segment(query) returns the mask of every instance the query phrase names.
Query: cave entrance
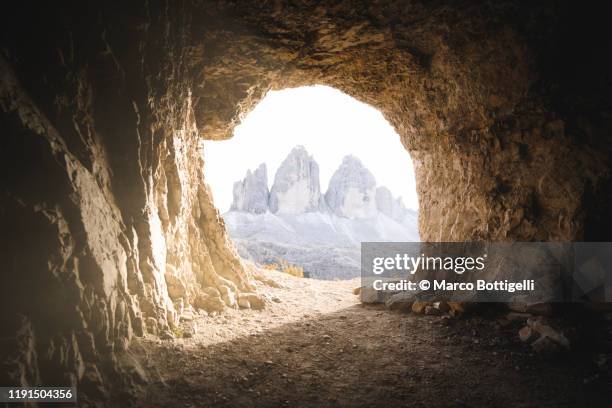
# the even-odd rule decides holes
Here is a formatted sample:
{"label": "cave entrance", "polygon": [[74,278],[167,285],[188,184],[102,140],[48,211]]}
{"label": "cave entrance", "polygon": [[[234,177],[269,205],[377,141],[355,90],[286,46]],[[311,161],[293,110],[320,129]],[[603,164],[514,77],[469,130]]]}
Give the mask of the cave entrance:
{"label": "cave entrance", "polygon": [[316,85],[269,92],[235,130],[233,138],[226,141],[206,141],[203,150],[207,179],[212,189],[215,204],[223,215],[227,229],[243,259],[264,267],[278,269],[294,274],[323,279],[344,279],[358,277],[360,269],[360,243],[367,241],[415,241],[419,239],[417,218],[418,202],[412,161],[399,136],[379,111],[331,87]]}

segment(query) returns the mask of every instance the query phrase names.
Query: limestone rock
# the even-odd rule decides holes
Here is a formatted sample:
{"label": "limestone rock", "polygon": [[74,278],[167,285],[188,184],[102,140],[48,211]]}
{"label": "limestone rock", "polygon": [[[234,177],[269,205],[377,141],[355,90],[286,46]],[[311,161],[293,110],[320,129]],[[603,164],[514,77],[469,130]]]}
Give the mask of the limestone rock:
{"label": "limestone rock", "polygon": [[238,306],[242,309],[250,309],[251,307],[249,300],[245,297],[243,296],[239,296],[238,299]]}
{"label": "limestone rock", "polygon": [[184,299],[188,297],[186,286],[182,280],[178,277],[167,273],[165,276],[166,280],[166,284],[168,289],[168,294],[172,300],[176,300],[181,298]]}
{"label": "limestone rock", "polygon": [[353,156],[346,156],[343,160],[341,165],[332,176],[330,180],[328,189],[325,195],[325,200],[328,206],[336,215],[348,218],[366,218],[373,217],[377,211],[376,202],[376,180],[370,171],[364,167],[361,161],[357,158]]}
{"label": "limestone rock", "polygon": [[380,186],[376,188],[376,206],[379,211],[394,220],[403,224],[414,225],[417,221],[417,213],[414,211],[406,208],[401,197],[395,198],[387,187]]}
{"label": "limestone rock", "polygon": [[394,294],[385,301],[385,305],[388,309],[407,312],[412,310],[412,306],[415,301],[415,297],[413,293],[409,292],[402,292]]}
{"label": "limestone rock", "polygon": [[362,286],[359,294],[361,303],[379,303],[383,301],[382,294],[371,286]]}
{"label": "limestone rock", "polygon": [[225,308],[225,303],[220,296],[212,296],[205,293],[200,293],[196,298],[194,302],[194,306],[204,310],[208,313],[216,312],[218,313],[222,312]]}
{"label": "limestone rock", "polygon": [[263,298],[259,295],[255,293],[240,293],[238,296],[238,302],[240,305],[241,301],[243,305],[246,305],[246,302],[248,302],[249,307],[254,310],[261,310],[265,308],[265,302]]}
{"label": "limestone rock", "polygon": [[274,182],[270,191],[269,207],[271,212],[285,214],[300,214],[320,210],[323,206],[319,178],[319,166],[313,158],[306,150],[303,146],[297,146],[290,153],[280,166],[275,176]]}
{"label": "limestone rock", "polygon": [[565,349],[570,349],[570,341],[564,334],[561,330],[556,329],[544,319],[535,317],[533,318],[529,318],[527,321],[528,326],[536,333],[540,334],[540,338],[545,337],[557,344]]}
{"label": "limestone rock", "polygon": [[233,187],[233,200],[231,206],[231,211],[240,211],[258,214],[265,213],[268,209],[269,192],[268,187],[267,168],[265,163],[262,163],[254,172],[248,171],[244,179],[235,183]]}

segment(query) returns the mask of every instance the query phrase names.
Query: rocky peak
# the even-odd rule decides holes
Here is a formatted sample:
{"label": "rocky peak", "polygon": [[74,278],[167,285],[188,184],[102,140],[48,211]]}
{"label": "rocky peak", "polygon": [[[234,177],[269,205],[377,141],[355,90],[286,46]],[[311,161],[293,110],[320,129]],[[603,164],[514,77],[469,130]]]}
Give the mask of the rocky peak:
{"label": "rocky peak", "polygon": [[350,155],[344,158],[342,163],[333,175],[330,181],[328,189],[325,195],[325,200],[330,209],[337,215],[349,218],[367,218],[375,215],[376,211],[376,182],[374,177],[370,171],[365,167],[359,159]]}
{"label": "rocky peak", "polygon": [[416,216],[416,212],[406,208],[401,197],[395,198],[387,187],[381,186],[376,189],[376,204],[378,211],[399,222],[403,223],[408,222]]}
{"label": "rocky peak", "polygon": [[264,162],[253,172],[249,169],[245,177],[242,181],[235,182],[233,186],[233,201],[230,210],[248,212],[258,214],[265,213],[268,208],[268,203],[269,193],[268,189],[267,168]]}
{"label": "rocky peak", "polygon": [[320,189],[319,174],[319,168],[316,162],[303,146],[295,146],[276,172],[274,183],[271,189],[270,196],[270,209],[273,213],[298,214],[308,212],[319,211],[322,207],[322,201]]}

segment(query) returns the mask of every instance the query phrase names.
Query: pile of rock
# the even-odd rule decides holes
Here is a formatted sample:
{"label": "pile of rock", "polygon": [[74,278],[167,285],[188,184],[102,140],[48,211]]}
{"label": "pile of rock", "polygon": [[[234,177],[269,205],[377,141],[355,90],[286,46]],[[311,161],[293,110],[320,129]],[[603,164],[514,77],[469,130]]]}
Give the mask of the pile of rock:
{"label": "pile of rock", "polygon": [[553,322],[545,317],[541,316],[527,318],[525,326],[520,329],[518,335],[522,342],[529,342],[534,351],[545,353],[556,352],[570,349],[570,341],[559,325],[556,329]]}
{"label": "pile of rock", "polygon": [[[552,318],[553,312],[552,305],[547,303],[533,304],[510,303],[507,308],[511,311],[505,315],[504,320],[510,322],[523,321],[524,325],[518,332],[518,336],[521,341],[530,345],[533,350],[539,353],[553,353],[571,349],[571,329],[565,328],[561,322]],[[384,303],[389,310],[436,316],[459,316],[475,304],[462,302],[444,301],[434,302],[420,301],[415,293],[409,292],[399,292],[383,298],[382,293],[370,287],[360,287],[355,289],[353,293],[360,296],[363,303]]]}

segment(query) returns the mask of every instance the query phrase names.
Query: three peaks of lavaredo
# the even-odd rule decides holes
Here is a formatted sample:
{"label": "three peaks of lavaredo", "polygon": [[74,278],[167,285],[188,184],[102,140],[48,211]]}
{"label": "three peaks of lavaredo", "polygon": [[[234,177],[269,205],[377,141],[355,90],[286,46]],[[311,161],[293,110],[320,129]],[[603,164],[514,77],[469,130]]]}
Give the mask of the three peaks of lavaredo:
{"label": "three peaks of lavaredo", "polygon": [[389,189],[383,186],[378,186],[372,173],[355,156],[346,156],[331,178],[327,191],[323,194],[320,188],[318,164],[303,146],[297,146],[289,154],[276,172],[272,186],[268,191],[267,165],[262,164],[254,171],[249,170],[244,179],[235,183],[233,187],[233,200],[230,210],[223,215],[230,234],[234,240],[241,256],[259,263],[276,263],[282,259],[303,267],[310,276],[329,279],[359,276],[359,250],[361,242],[374,241],[418,241],[417,213],[405,207],[401,199],[394,197]]}

